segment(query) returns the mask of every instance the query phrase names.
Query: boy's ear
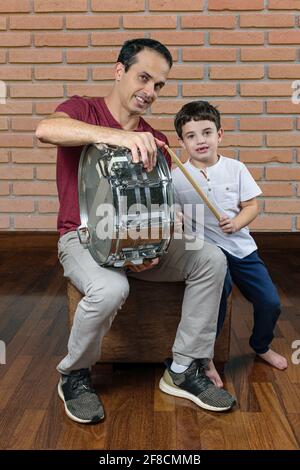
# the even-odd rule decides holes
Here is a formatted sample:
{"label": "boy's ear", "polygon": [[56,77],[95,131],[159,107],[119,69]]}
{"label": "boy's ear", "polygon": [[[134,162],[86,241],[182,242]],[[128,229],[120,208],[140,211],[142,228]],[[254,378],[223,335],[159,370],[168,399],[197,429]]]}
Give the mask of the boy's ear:
{"label": "boy's ear", "polygon": [[185,149],[186,148],[184,142],[181,138],[178,137],[178,141],[181,147]]}
{"label": "boy's ear", "polygon": [[218,131],[218,143],[219,143],[221,142],[224,135],[224,129],[221,127]]}

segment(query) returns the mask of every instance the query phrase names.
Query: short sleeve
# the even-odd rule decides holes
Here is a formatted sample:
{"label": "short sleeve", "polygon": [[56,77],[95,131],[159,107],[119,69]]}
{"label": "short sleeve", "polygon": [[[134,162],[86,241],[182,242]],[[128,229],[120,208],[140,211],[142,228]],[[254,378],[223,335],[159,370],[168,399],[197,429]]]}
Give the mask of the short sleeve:
{"label": "short sleeve", "polygon": [[262,192],[260,188],[257,184],[249,171],[243,163],[241,163],[240,180],[240,201],[243,202],[253,198],[261,194],[262,194]]}
{"label": "short sleeve", "polygon": [[82,121],[86,121],[88,116],[89,110],[89,106],[86,99],[76,95],[75,95],[63,103],[59,104],[55,111],[56,112],[63,112],[69,115],[70,118],[75,119]]}

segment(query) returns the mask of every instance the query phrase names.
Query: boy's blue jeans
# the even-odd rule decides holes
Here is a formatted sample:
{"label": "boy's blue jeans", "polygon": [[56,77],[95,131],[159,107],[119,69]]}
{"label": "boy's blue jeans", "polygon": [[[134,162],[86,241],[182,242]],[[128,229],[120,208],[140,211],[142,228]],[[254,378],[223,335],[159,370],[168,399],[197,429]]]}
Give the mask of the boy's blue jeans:
{"label": "boy's blue jeans", "polygon": [[258,255],[257,250],[246,257],[242,259],[238,258],[223,250],[222,250],[227,258],[228,268],[224,284],[220,305],[217,331],[217,335],[219,334],[225,319],[226,311],[226,300],[232,289],[232,283],[233,281],[247,300],[252,303],[254,310],[254,321],[253,328],[249,343],[256,353],[262,354],[268,351],[270,344],[274,337],[273,333],[275,325],[280,313],[280,300],[276,289],[272,281],[265,265]]}

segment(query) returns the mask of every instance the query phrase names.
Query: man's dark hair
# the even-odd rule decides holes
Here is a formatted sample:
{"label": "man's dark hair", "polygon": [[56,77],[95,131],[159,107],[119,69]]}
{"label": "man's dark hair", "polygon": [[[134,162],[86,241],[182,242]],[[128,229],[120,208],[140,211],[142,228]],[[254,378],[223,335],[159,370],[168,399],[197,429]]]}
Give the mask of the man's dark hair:
{"label": "man's dark hair", "polygon": [[182,139],[182,127],[188,122],[192,120],[196,121],[203,120],[208,120],[214,122],[218,131],[221,127],[221,119],[219,111],[207,101],[193,101],[195,102],[190,102],[184,105],[176,115],[174,121],[174,125],[177,133],[180,139]]}
{"label": "man's dark hair", "polygon": [[124,43],[122,47],[118,57],[117,62],[121,62],[125,67],[125,72],[127,72],[131,65],[137,62],[136,55],[141,51],[145,49],[149,49],[154,51],[162,55],[166,60],[171,69],[173,62],[171,54],[167,48],[162,44],[159,41],[147,38],[139,38],[137,39],[129,40]]}

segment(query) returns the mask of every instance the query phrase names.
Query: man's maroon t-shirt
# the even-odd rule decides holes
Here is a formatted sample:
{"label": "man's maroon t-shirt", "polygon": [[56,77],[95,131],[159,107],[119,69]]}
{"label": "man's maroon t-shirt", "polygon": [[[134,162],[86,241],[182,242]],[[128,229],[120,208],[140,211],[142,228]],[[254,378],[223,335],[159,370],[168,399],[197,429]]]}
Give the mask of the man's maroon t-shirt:
{"label": "man's maroon t-shirt", "polygon": [[[57,183],[59,200],[60,206],[58,216],[57,226],[60,236],[69,231],[76,230],[80,223],[80,216],[78,196],[78,169],[80,157],[83,147],[58,147],[57,154]],[[122,129],[121,125],[117,122],[111,114],[105,102],[104,98],[84,98],[77,96],[73,96],[68,100],[61,104],[56,108],[56,112],[63,112],[69,115],[70,117],[90,124],[113,128]],[[135,130],[138,132],[150,132],[157,138],[168,143],[166,136],[160,132],[153,129],[144,119],[140,117],[138,128]],[[165,153],[166,158],[170,167],[170,159],[169,154]]]}

